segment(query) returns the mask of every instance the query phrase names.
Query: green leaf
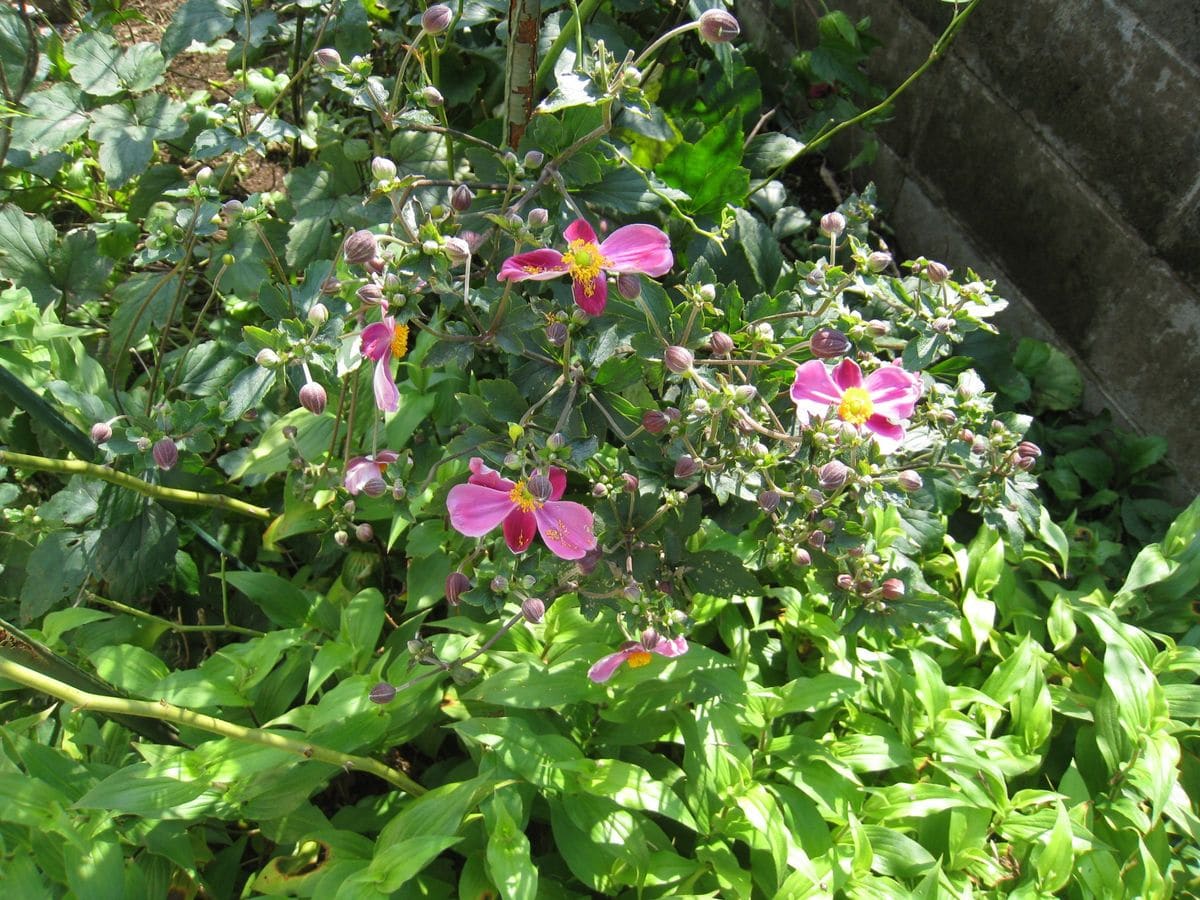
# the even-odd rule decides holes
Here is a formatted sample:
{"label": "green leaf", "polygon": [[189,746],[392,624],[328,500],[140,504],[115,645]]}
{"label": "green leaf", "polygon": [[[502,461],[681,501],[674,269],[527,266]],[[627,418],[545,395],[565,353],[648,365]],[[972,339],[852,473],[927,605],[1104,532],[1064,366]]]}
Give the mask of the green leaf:
{"label": "green leaf", "polygon": [[291,627],[302,626],[306,620],[312,604],[303,592],[292,583],[270,572],[247,572],[225,572],[224,580],[244,594],[261,609],[272,622],[281,627]]}
{"label": "green leaf", "polygon": [[674,149],[656,169],[656,174],[669,185],[687,193],[691,197],[690,210],[697,215],[713,215],[729,204],[736,206],[745,200],[749,187],[749,171],[741,166],[743,138],[740,113],[734,111],[708,129],[700,139],[694,143],[684,142]]}
{"label": "green leaf", "polygon": [[120,186],[147,170],[154,153],[154,142],[180,136],[186,127],[183,119],[184,105],[160,95],[147,95],[134,102],[126,101],[107,105],[93,111],[89,136],[99,143],[99,161],[111,186]]}
{"label": "green leaf", "polygon": [[62,294],[56,287],[52,271],[51,262],[56,243],[55,228],[43,218],[26,216],[19,207],[7,203],[0,206],[0,276],[28,290],[39,307],[44,308],[60,300]]}
{"label": "green leaf", "polygon": [[682,563],[688,568],[685,577],[694,590],[719,597],[729,597],[734,595],[761,596],[763,588],[754,575],[737,556],[725,551],[702,551],[704,552],[686,554]]}
{"label": "green leaf", "polygon": [[538,872],[531,859],[529,839],[521,828],[524,812],[520,795],[513,785],[500,789],[481,805],[487,837],[487,869],[492,881],[506,900],[520,900],[537,896]]}
{"label": "green leaf", "polygon": [[175,12],[162,37],[162,52],[169,58],[176,56],[194,42],[208,44],[227,33],[234,25],[234,17],[239,11],[238,3],[228,0],[187,0]]}
{"label": "green leaf", "polygon": [[1049,834],[1047,842],[1036,856],[1035,865],[1039,888],[1049,894],[1054,894],[1066,886],[1071,877],[1074,864],[1074,856],[1072,842],[1072,827],[1065,805],[1060,801],[1056,801],[1056,814],[1055,825]]}
{"label": "green leaf", "polygon": [[377,851],[367,870],[367,878],[373,887],[384,894],[390,894],[398,890],[410,881],[444,851],[461,841],[460,837],[441,835],[417,835],[395,843],[377,844]]}
{"label": "green leaf", "polygon": [[793,680],[783,687],[774,689],[783,706],[777,711],[779,715],[800,712],[809,713],[841,705],[845,701],[858,695],[864,688],[862,681],[830,673],[820,673],[812,677]]}
{"label": "green leaf", "polygon": [[25,581],[21,591],[21,620],[27,622],[40,617],[67,597],[76,593],[89,575],[88,555],[95,536],[82,537],[72,532],[55,532],[45,536],[30,555]]}
{"label": "green leaf", "polygon": [[139,273],[129,277],[115,288],[113,298],[116,311],[110,322],[110,340],[107,362],[110,368],[127,364],[127,352],[137,347],[139,341],[152,329],[163,328],[181,283],[179,276],[166,273]]}
{"label": "green leaf", "polygon": [[64,55],[71,66],[71,79],[85,92],[94,96],[104,97],[118,93],[123,89],[117,68],[117,62],[121,52],[118,42],[109,34],[98,31],[82,33],[64,46]]}
{"label": "green leaf", "polygon": [[743,161],[755,178],[764,178],[777,168],[784,166],[797,157],[804,147],[803,143],[780,132],[770,132],[755,136],[746,149]]}
{"label": "green leaf", "polygon": [[85,110],[82,92],[76,86],[65,83],[58,83],[28,96],[25,101],[26,112],[12,120],[14,146],[25,148],[35,154],[46,154],[56,151],[80,137],[87,130],[89,119]]}
{"label": "green leaf", "polygon": [[522,662],[495,673],[470,690],[464,697],[500,705],[531,709],[548,708],[581,701],[591,694],[590,684],[580,666],[574,665],[554,671],[546,665],[529,662]]}
{"label": "green leaf", "polygon": [[133,519],[104,528],[95,544],[93,559],[99,574],[108,582],[108,590],[112,598],[125,602],[139,598],[171,575],[178,543],[178,534],[173,515],[155,503],[148,503],[141,514]]}
{"label": "green leaf", "polygon": [[166,664],[147,650],[128,644],[99,647],[88,656],[99,677],[134,696],[153,697],[157,685],[171,673]]}
{"label": "green leaf", "polygon": [[[253,365],[241,371],[230,384],[227,400],[221,413],[222,421],[233,422],[239,419],[249,410],[258,406],[276,381],[276,370]],[[297,409],[290,414],[307,413],[307,410]],[[253,458],[255,454],[251,453],[249,457]]]}
{"label": "green leaf", "polygon": [[166,68],[166,62],[157,44],[142,41],[129,47],[117,62],[117,75],[122,85],[127,91],[138,93],[150,90],[162,81]]}
{"label": "green leaf", "polygon": [[209,787],[204,781],[154,776],[150,775],[151,767],[149,763],[137,763],[118,770],[95,786],[72,806],[79,809],[99,809],[111,814],[127,814],[152,819],[176,818],[175,811],[201,796]]}
{"label": "green leaf", "polygon": [[376,588],[369,588],[356,594],[341,612],[341,625],[339,636],[362,658],[370,655],[376,647],[385,618],[384,597]]}

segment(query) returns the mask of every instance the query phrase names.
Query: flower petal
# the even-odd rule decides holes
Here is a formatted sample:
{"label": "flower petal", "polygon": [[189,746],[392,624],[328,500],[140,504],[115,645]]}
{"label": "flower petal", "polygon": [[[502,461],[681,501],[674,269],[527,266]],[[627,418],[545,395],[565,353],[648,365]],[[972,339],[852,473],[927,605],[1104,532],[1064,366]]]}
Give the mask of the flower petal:
{"label": "flower petal", "polygon": [[589,670],[588,675],[589,679],[596,683],[603,683],[610,679],[617,670],[628,658],[632,650],[623,649],[598,660]]}
{"label": "flower petal", "polygon": [[573,292],[576,303],[583,311],[592,316],[600,316],[606,307],[607,285],[603,271],[597,277],[590,282],[573,281]]}
{"label": "flower petal", "polygon": [[593,514],[583,505],[570,501],[549,501],[532,513],[540,533],[547,546],[554,554],[563,559],[579,559],[598,545],[593,533],[594,523]]}
{"label": "flower petal", "polygon": [[869,418],[863,427],[872,434],[881,452],[886,455],[892,453],[898,448],[904,437],[904,430],[902,426],[879,414],[875,414]]}
{"label": "flower petal", "polygon": [[461,534],[471,537],[478,537],[486,534],[502,522],[515,509],[506,492],[476,484],[466,483],[452,487],[447,497],[447,505],[451,526]]}
{"label": "flower petal", "polygon": [[864,381],[864,386],[868,391],[876,412],[893,420],[907,419],[912,416],[917,401],[921,393],[920,377],[895,365],[888,364],[870,373]]}
{"label": "flower petal", "polygon": [[579,240],[594,244],[597,243],[597,235],[590,225],[586,220],[581,218],[574,221],[564,230],[564,237],[568,243]]}
{"label": "flower petal", "polygon": [[488,467],[480,457],[473,457],[468,464],[472,474],[468,479],[469,483],[487,487],[509,493],[516,483],[502,477],[497,471]]}
{"label": "flower petal", "polygon": [[371,457],[379,467],[381,473],[391,463],[399,460],[399,452],[385,449],[378,451]]}
{"label": "flower petal", "polygon": [[399,404],[399,392],[396,386],[391,369],[391,359],[390,353],[382,356],[376,364],[373,382],[377,406],[381,411],[394,412],[398,410]]}
{"label": "flower petal", "polygon": [[605,268],[612,272],[645,274],[652,277],[658,277],[667,273],[673,265],[674,260],[668,235],[656,227],[644,223],[620,227],[601,243],[599,249],[606,262]]}
{"label": "flower petal", "polygon": [[552,488],[551,494],[548,500],[557,501],[562,497],[565,491],[566,485],[566,474],[560,467],[551,466],[548,471],[548,478],[551,484]]}
{"label": "flower petal", "polygon": [[370,324],[363,329],[360,338],[360,348],[363,356],[378,361],[391,354],[391,346],[395,329],[395,317],[386,317],[380,322]]}
{"label": "flower petal", "polygon": [[534,513],[525,511],[514,507],[509,514],[503,521],[503,529],[507,544],[513,553],[522,553],[529,547],[538,529],[538,525]]}
{"label": "flower petal", "polygon": [[547,280],[559,277],[568,271],[561,253],[551,249],[544,248],[512,256],[505,260],[497,276],[498,280],[504,281]]}
{"label": "flower petal", "polygon": [[840,403],[842,393],[830,376],[829,368],[818,360],[811,360],[797,367],[794,382],[790,391],[790,396],[797,406],[798,412],[805,422],[826,415],[830,407]]}
{"label": "flower petal", "polygon": [[346,489],[350,494],[355,495],[359,494],[368,481],[381,474],[375,462],[367,457],[353,457],[346,465],[343,482]]}
{"label": "flower petal", "polygon": [[682,636],[671,639],[661,639],[654,647],[650,648],[653,653],[669,658],[677,657],[687,652],[688,646],[686,639]]}
{"label": "flower petal", "polygon": [[832,373],[832,379],[842,392],[850,388],[861,388],[863,382],[861,370],[853,360],[846,358],[841,361],[834,369]]}

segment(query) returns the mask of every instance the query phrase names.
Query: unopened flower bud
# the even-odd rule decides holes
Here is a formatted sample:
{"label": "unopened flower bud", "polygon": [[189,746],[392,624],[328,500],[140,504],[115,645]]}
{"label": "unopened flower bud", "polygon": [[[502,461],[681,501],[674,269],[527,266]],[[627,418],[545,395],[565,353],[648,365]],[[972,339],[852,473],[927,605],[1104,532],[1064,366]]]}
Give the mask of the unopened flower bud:
{"label": "unopened flower bud", "polygon": [[350,235],[346,240],[343,247],[343,255],[348,264],[364,264],[376,258],[378,250],[378,244],[374,234],[366,230],[359,230]]}
{"label": "unopened flower bud", "polygon": [[664,354],[664,362],[668,370],[676,374],[683,374],[691,370],[694,360],[693,354],[687,349],[681,346],[675,345],[667,348]]}
{"label": "unopened flower bud", "polygon": [[195,181],[197,185],[204,186],[211,184],[214,174],[213,169],[208,166],[203,166],[195,173]]}
{"label": "unopened flower bud", "polygon": [[826,533],[818,530],[810,533],[807,540],[809,545],[817,549],[821,549],[825,547],[827,539]]}
{"label": "unopened flower bud", "polygon": [[630,473],[622,473],[621,477],[623,490],[629,493],[636,493],[639,487],[639,479],[634,475]]}
{"label": "unopened flower bud", "polygon": [[451,191],[450,198],[450,204],[453,209],[459,212],[467,212],[471,207],[475,198],[474,192],[465,184],[459,184]]}
{"label": "unopened flower bud", "polygon": [[1037,464],[1037,459],[1033,457],[1023,456],[1017,455],[1015,462],[1016,467],[1022,471],[1030,471]]}
{"label": "unopened flower bud", "polygon": [[534,499],[542,503],[550,499],[553,493],[553,485],[550,480],[545,474],[537,473],[528,479],[526,486],[529,493]]}
{"label": "unopened flower bud", "polygon": [[380,682],[373,686],[369,694],[369,698],[370,702],[380,705],[385,705],[391,702],[396,696],[396,688],[387,682]]}
{"label": "unopened flower bud", "polygon": [[633,300],[640,296],[641,290],[641,280],[638,275],[630,273],[622,273],[617,276],[616,283],[617,290],[621,297],[629,300]]}
{"label": "unopened flower bud", "polygon": [[431,35],[441,34],[448,28],[453,18],[453,11],[447,4],[436,4],[426,9],[421,18],[421,25],[424,32]]}
{"label": "unopened flower bud", "polygon": [[143,436],[138,438],[135,445],[139,452],[145,453],[151,449],[152,443],[148,437]]}
{"label": "unopened flower bud", "polygon": [[609,492],[607,485],[598,482],[592,485],[591,492],[592,496],[598,498],[602,498],[607,496]]}
{"label": "unopened flower bud", "polygon": [[472,584],[465,574],[459,571],[453,571],[447,577],[445,581],[445,595],[446,599],[451,606],[457,606],[460,602],[461,595],[472,589]]}
{"label": "unopened flower bud", "polygon": [[811,287],[817,288],[824,284],[826,278],[828,266],[827,260],[822,257],[805,276],[806,283]]}
{"label": "unopened flower bud", "polygon": [[851,348],[851,343],[847,336],[837,329],[827,327],[818,329],[811,337],[809,343],[810,351],[814,357],[821,359],[830,359],[845,355]]}
{"label": "unopened flower bud", "polygon": [[892,600],[896,600],[902,598],[905,594],[906,589],[903,581],[898,578],[888,578],[881,583],[880,588],[880,593],[885,599]]}
{"label": "unopened flower bud", "polygon": [[819,226],[821,231],[828,236],[835,237],[843,233],[846,227],[846,218],[840,213],[835,211],[826,214],[821,218]]}
{"label": "unopened flower bud", "polygon": [[1038,459],[1042,454],[1042,449],[1036,444],[1029,441],[1023,441],[1018,444],[1016,450],[1019,456],[1023,458]]}
{"label": "unopened flower bud", "polygon": [[699,287],[698,292],[700,299],[706,303],[711,303],[715,301],[717,294],[716,286],[711,283],[705,283]]}
{"label": "unopened flower bud", "polygon": [[674,468],[674,477],[681,479],[685,479],[695,474],[700,468],[700,464],[690,455],[684,453],[677,461]]}
{"label": "unopened flower bud", "polygon": [[944,283],[950,277],[950,272],[946,266],[939,262],[935,261],[929,261],[925,268],[924,273],[931,283],[936,285]]}
{"label": "unopened flower bud", "polygon": [[528,598],[521,603],[521,610],[525,620],[531,624],[535,624],[539,623],[543,620],[545,613],[545,604],[541,599],[535,598]]}
{"label": "unopened flower bud", "polygon": [[818,472],[818,483],[822,491],[826,493],[832,493],[844,486],[850,474],[850,468],[836,459],[822,466]]}
{"label": "unopened flower bud", "polygon": [[706,416],[710,411],[710,406],[707,400],[702,397],[697,397],[692,401],[691,408],[691,413],[696,416]]}
{"label": "unopened flower bud", "polygon": [[417,637],[406,642],[406,648],[410,655],[419,659],[425,657],[428,653],[430,648],[427,642]]}
{"label": "unopened flower bud", "polygon": [[854,587],[854,579],[849,573],[840,573],[836,578],[836,584],[839,589],[846,591],[851,591]]}
{"label": "unopened flower bud", "polygon": [[393,161],[385,157],[376,156],[372,159],[371,166],[371,172],[376,181],[387,181],[395,178],[397,174],[397,166]]}
{"label": "unopened flower bud", "polygon": [[349,539],[348,533],[344,530],[337,530],[333,536],[334,540],[339,546],[344,547],[348,545]]}
{"label": "unopened flower bud", "polygon": [[952,331],[954,327],[954,320],[948,317],[937,317],[931,323],[932,330],[940,334],[946,334]]}
{"label": "unopened flower bud", "polygon": [[874,251],[867,256],[867,266],[873,272],[880,272],[887,268],[892,262],[893,258],[891,254],[885,251]]}
{"label": "unopened flower bud", "polygon": [[885,320],[871,319],[866,324],[866,330],[872,337],[880,337],[885,336],[891,332],[891,324]]}
{"label": "unopened flower bud", "polygon": [[335,69],[341,66],[342,60],[338,51],[332,48],[321,48],[316,51],[314,55],[318,65],[327,70]]}
{"label": "unopened flower bud", "polygon": [[674,407],[667,407],[664,411],[669,421],[673,422],[678,421],[681,415],[680,410]]}
{"label": "unopened flower bud", "polygon": [[904,470],[899,473],[897,477],[897,483],[901,490],[909,493],[919,491],[923,486],[923,480],[921,475],[917,472],[913,470]]}
{"label": "unopened flower bud", "polygon": [[444,104],[444,98],[441,92],[435,86],[429,85],[422,89],[421,94],[422,101],[426,106],[435,108],[440,107]]}
{"label": "unopened flower bud", "polygon": [[307,316],[309,323],[317,327],[324,325],[327,321],[329,317],[329,312],[327,307],[321,302],[317,302],[310,307]]}
{"label": "unopened flower bud", "polygon": [[177,444],[170,438],[164,438],[153,444],[152,456],[157,467],[162,470],[170,470],[177,464],[179,454]]}
{"label": "unopened flower bud", "polygon": [[376,284],[367,284],[360,287],[356,292],[359,299],[365,303],[373,305],[380,304],[384,298],[383,290]]}
{"label": "unopened flower bud", "polygon": [[325,410],[327,402],[327,395],[325,390],[319,383],[311,381],[300,387],[299,396],[301,405],[312,414],[321,415]]}
{"label": "unopened flower bud", "polygon": [[699,16],[700,31],[701,37],[706,41],[714,44],[730,42],[740,35],[740,26],[736,18],[728,12],[722,9],[708,9]]}
{"label": "unopened flower bud", "polygon": [[255,355],[255,361],[259,366],[266,367],[272,367],[277,366],[280,362],[280,358],[274,351],[269,348],[263,348]]}
{"label": "unopened flower bud", "polygon": [[721,331],[717,331],[712,333],[709,337],[708,342],[708,347],[713,354],[720,356],[728,356],[733,350],[735,345],[732,337],[726,333]]}
{"label": "unopened flower bud", "polygon": [[298,429],[293,425],[286,425],[282,430],[282,434],[285,439],[289,441],[295,440],[298,434]]}
{"label": "unopened flower bud", "polygon": [[538,150],[529,150],[524,156],[522,164],[524,168],[531,170],[536,169],[541,166],[544,160],[544,153]]}
{"label": "unopened flower bud", "polygon": [[537,207],[529,211],[527,218],[527,225],[531,228],[543,228],[548,222],[549,216],[548,212],[545,208]]}
{"label": "unopened flower bud", "polygon": [[767,512],[772,512],[777,508],[781,500],[780,494],[774,490],[764,490],[758,494],[757,501],[760,508]]}
{"label": "unopened flower bud", "polygon": [[508,578],[502,575],[496,575],[491,581],[489,585],[490,590],[494,593],[503,593],[507,591],[509,587],[509,582]]}
{"label": "unopened flower bud", "polygon": [[465,264],[471,255],[471,249],[469,244],[461,238],[455,237],[450,237],[445,239],[442,249],[453,267]]}
{"label": "unopened flower bud", "polygon": [[370,497],[378,497],[383,495],[387,490],[387,484],[382,477],[375,476],[366,481],[362,488],[362,493]]}
{"label": "unopened flower bud", "polygon": [[982,455],[986,453],[989,447],[987,439],[981,435],[977,435],[972,443],[971,452],[976,455]]}
{"label": "unopened flower bud", "polygon": [[113,433],[110,425],[105,422],[97,422],[91,426],[90,434],[92,442],[98,445],[103,443],[111,439]]}
{"label": "unopened flower bud", "polygon": [[800,567],[804,567],[810,565],[812,561],[810,552],[802,548],[796,548],[792,554],[792,560],[793,564]]}
{"label": "unopened flower bud", "polygon": [[667,428],[671,421],[667,414],[658,410],[647,410],[642,417],[642,425],[645,430],[652,434],[659,434]]}
{"label": "unopened flower bud", "polygon": [[355,533],[356,539],[362,543],[368,543],[372,541],[374,537],[374,531],[372,526],[368,523],[363,522],[356,526]]}
{"label": "unopened flower bud", "polygon": [[394,500],[399,501],[404,499],[407,494],[407,488],[402,482],[398,481],[393,483],[392,488],[392,495]]}
{"label": "unopened flower bud", "polygon": [[734,397],[737,402],[741,404],[746,404],[753,400],[757,395],[757,389],[754,385],[746,384],[737,386],[734,390]]}
{"label": "unopened flower bud", "polygon": [[769,342],[774,340],[775,334],[773,326],[768,322],[761,322],[754,326],[752,333],[754,337],[764,342]]}

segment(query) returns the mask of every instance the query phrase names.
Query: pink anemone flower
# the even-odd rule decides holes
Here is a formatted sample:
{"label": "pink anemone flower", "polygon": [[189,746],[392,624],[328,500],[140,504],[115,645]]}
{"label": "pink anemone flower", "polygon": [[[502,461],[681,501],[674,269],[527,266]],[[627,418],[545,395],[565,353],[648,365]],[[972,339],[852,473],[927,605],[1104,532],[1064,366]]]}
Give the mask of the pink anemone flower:
{"label": "pink anemone flower", "polygon": [[832,410],[838,419],[870,434],[884,454],[893,452],[903,439],[904,429],[900,422],[911,417],[921,392],[920,378],[895,364],[883,365],[864,378],[859,367],[853,360],[846,359],[831,369],[819,360],[812,360],[798,366],[790,396],[796,404],[802,423],[821,418]]}
{"label": "pink anemone flower", "polygon": [[[347,491],[353,495],[366,491],[369,496],[377,496],[387,489],[383,477],[387,466],[398,459],[399,455],[396,451],[380,450],[376,454],[351,458],[346,466],[343,483]],[[378,482],[383,488],[376,491],[373,482]]]}
{"label": "pink anemone flower", "polygon": [[688,650],[687,640],[682,636],[672,639],[665,639],[656,635],[653,640],[630,641],[623,644],[619,650],[598,660],[589,670],[588,676],[593,682],[602,683],[610,679],[622,664],[627,664],[632,668],[639,668],[651,663],[653,653],[668,658],[678,657]]}
{"label": "pink anemone flower", "polygon": [[401,359],[407,354],[409,331],[407,324],[397,324],[394,317],[388,315],[380,322],[369,325],[361,333],[360,346],[362,354],[376,362],[373,384],[377,407],[382,411],[395,412],[399,405],[399,393],[391,369],[391,358]]}
{"label": "pink anemone flower", "polygon": [[525,552],[538,532],[552,553],[563,559],[580,559],[597,544],[593,531],[594,522],[592,513],[580,503],[560,500],[566,488],[566,474],[558,467],[550,467],[547,475],[536,472],[527,479],[513,482],[486,466],[480,458],[471,458],[470,463],[471,474],[467,483],[454,486],[448,494],[447,504],[451,525],[462,534],[472,537],[483,536],[502,523],[506,543],[515,554]]}
{"label": "pink anemone flower", "polygon": [[662,276],[670,270],[674,262],[668,236],[656,227],[644,224],[629,225],[619,228],[597,245],[596,233],[584,219],[577,219],[563,231],[569,247],[565,253],[545,248],[515,255],[505,260],[498,275],[499,280],[518,281],[551,279],[567,274],[572,278],[575,302],[589,315],[599,316],[605,308],[607,296],[606,274],[642,274],[654,277]]}

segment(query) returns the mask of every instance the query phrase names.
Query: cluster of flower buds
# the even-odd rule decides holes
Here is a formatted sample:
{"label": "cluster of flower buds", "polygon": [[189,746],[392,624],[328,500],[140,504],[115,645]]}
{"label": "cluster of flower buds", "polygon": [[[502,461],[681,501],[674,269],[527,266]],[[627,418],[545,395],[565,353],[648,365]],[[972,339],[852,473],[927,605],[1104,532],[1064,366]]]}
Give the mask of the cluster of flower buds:
{"label": "cluster of flower buds", "polygon": [[1028,441],[1021,441],[1011,455],[1011,462],[1017,468],[1023,471],[1028,471],[1033,468],[1042,454],[1041,448],[1035,443]]}

